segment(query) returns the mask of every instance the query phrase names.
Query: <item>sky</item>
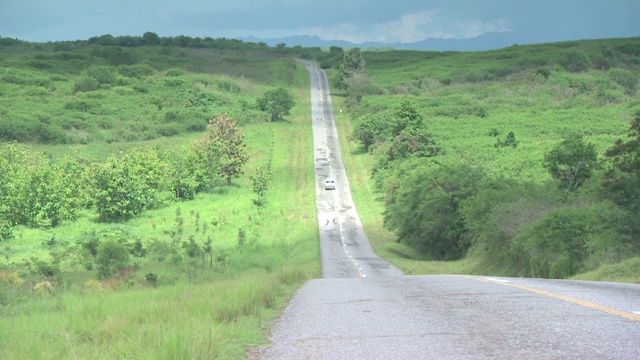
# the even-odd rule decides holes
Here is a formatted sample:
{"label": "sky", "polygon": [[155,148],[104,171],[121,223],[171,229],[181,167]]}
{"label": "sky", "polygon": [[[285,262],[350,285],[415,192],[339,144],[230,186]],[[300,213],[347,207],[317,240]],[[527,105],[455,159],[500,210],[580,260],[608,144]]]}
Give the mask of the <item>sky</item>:
{"label": "sky", "polygon": [[0,36],[36,42],[75,40],[108,34],[115,36],[130,35],[140,36],[148,30],[163,36],[221,37],[236,38],[252,36],[263,39],[302,35],[317,36],[324,40],[343,40],[358,44],[366,42],[397,43],[410,43],[430,38],[443,39],[467,39],[494,32],[517,32],[525,43],[640,36],[640,0],[208,0],[0,0]]}

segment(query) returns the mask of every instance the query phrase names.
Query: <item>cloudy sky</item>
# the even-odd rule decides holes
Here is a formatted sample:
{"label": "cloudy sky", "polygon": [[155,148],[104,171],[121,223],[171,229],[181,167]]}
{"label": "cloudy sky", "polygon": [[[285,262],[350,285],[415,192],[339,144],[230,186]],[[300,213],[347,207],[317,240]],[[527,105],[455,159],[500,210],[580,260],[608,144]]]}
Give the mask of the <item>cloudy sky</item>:
{"label": "cloudy sky", "polygon": [[283,37],[297,35],[315,35],[325,40],[343,40],[359,43],[373,41],[389,43],[396,42],[414,42],[429,38],[471,38],[490,32],[512,31],[528,37],[529,42],[539,42],[618,37],[640,36],[640,0],[109,0],[0,0],[0,36],[39,42],[82,39],[105,34],[120,35],[141,35],[147,31],[153,31],[161,36],[238,37],[254,36],[260,38]]}

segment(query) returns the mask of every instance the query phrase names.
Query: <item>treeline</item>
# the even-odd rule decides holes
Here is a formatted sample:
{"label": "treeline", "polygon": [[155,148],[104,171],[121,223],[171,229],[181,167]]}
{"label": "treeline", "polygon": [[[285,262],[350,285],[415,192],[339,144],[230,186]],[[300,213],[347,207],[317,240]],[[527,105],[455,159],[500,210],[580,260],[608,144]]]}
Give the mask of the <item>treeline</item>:
{"label": "treeline", "polygon": [[320,62],[326,68],[331,67],[340,61],[342,48],[331,45],[329,53],[318,47],[289,46],[285,43],[279,43],[274,48],[263,42],[251,42],[230,38],[194,37],[182,35],[162,37],[155,33],[149,31],[140,36],[127,35],[119,36],[108,34],[92,37],[86,40],[60,41],[41,43],[34,43],[12,38],[0,37],[0,47],[23,46],[32,46],[42,49],[49,46],[55,51],[70,51],[87,46],[119,47],[126,48],[149,47],[196,49],[228,50],[235,51],[258,51],[274,55],[289,56],[295,56]]}
{"label": "treeline", "polygon": [[453,260],[468,256],[482,256],[489,268],[511,275],[524,276],[562,278],[595,268],[604,263],[615,263],[640,253],[640,223],[637,216],[640,206],[640,112],[636,113],[629,129],[627,141],[620,140],[610,146],[600,159],[593,145],[585,141],[580,134],[570,134],[540,159],[553,181],[531,181],[489,175],[482,167],[449,161],[439,155],[444,144],[437,143],[428,131],[428,126],[411,101],[405,100],[398,104],[390,116],[369,114],[358,118],[351,136],[379,159],[373,170],[376,186],[385,196],[384,224],[397,233],[399,242],[418,250],[426,259]]}

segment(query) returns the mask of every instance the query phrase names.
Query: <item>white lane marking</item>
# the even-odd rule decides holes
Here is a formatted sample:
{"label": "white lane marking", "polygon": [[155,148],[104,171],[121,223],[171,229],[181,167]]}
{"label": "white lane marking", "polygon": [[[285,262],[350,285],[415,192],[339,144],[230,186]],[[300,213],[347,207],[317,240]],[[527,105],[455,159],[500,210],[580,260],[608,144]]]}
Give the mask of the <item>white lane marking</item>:
{"label": "white lane marking", "polygon": [[499,279],[488,277],[484,277],[483,279],[496,282],[505,283],[509,283],[509,280]]}
{"label": "white lane marking", "polygon": [[632,311],[632,313],[639,315],[640,315],[640,311]]}

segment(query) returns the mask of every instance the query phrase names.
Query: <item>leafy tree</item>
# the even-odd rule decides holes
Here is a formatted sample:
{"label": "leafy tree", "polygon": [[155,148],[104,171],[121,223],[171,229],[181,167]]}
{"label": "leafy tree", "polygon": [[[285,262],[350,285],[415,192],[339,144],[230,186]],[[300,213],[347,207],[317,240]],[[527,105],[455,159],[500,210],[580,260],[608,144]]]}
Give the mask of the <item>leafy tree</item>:
{"label": "leafy tree", "polygon": [[157,200],[157,193],[168,188],[166,173],[166,163],[160,161],[157,151],[153,149],[138,149],[134,148],[126,153],[121,157],[112,156],[105,163],[97,164],[93,168],[95,192],[94,196],[95,202],[101,221],[120,221],[125,220],[153,207]]}
{"label": "leafy tree", "polygon": [[603,180],[605,189],[608,196],[616,203],[636,213],[640,213],[640,111],[638,111],[635,118],[631,123],[628,136],[631,139],[625,142],[620,139],[615,142],[614,146],[607,150],[605,154],[608,160],[609,167]]}
{"label": "leafy tree", "polygon": [[358,141],[364,146],[365,150],[369,150],[371,146],[375,144],[376,142],[384,140],[384,132],[386,129],[384,118],[376,114],[367,113],[367,114],[357,118],[350,134],[349,135],[349,140],[354,141]]}
{"label": "leafy tree", "polygon": [[223,115],[211,120],[208,127],[208,134],[203,138],[194,143],[194,148],[198,156],[209,181],[209,190],[212,191],[218,178],[226,185],[230,184],[232,178],[243,175],[242,166],[248,162],[249,157],[244,140],[244,135],[235,122],[228,115]]}
{"label": "leafy tree", "polygon": [[410,131],[422,128],[424,124],[423,116],[419,113],[414,102],[408,99],[404,99],[395,107],[393,122],[392,121],[393,126],[391,130],[391,136],[394,137],[400,135],[405,129],[409,129]]}
{"label": "leafy tree", "polygon": [[400,163],[407,161],[407,159],[412,159],[436,156],[441,153],[441,149],[436,143],[431,133],[426,129],[422,115],[417,110],[415,105],[412,101],[405,99],[398,104],[394,110],[392,119],[389,121],[385,133],[387,133],[387,141],[377,148],[375,152],[378,156],[378,160],[373,170],[374,178],[379,189],[384,189],[388,187],[385,183],[387,182],[389,176],[394,173],[394,169]]}
{"label": "leafy tree", "polygon": [[460,202],[474,195],[483,177],[483,171],[467,166],[442,166],[422,167],[415,169],[402,181],[394,201],[386,206],[384,213],[384,226],[397,232],[399,242],[404,243],[416,249],[431,259],[444,260],[454,260],[463,256],[471,245],[466,239],[464,222],[459,210]]}
{"label": "leafy tree", "polygon": [[574,191],[586,181],[591,176],[597,161],[597,154],[593,143],[584,143],[582,136],[578,134],[571,134],[559,144],[546,154],[544,160],[544,165],[554,179],[559,180],[567,191]]}
{"label": "leafy tree", "polygon": [[556,211],[561,204],[556,189],[546,184],[541,184],[502,177],[488,178],[482,182],[474,196],[466,199],[461,203],[460,212],[465,221],[466,235],[469,241],[473,243],[475,248],[474,252],[481,254],[494,267],[508,269],[525,274],[529,273],[528,265],[522,260],[522,254],[516,251],[510,251],[515,240],[525,228],[537,222],[551,211]]}
{"label": "leafy tree", "polygon": [[160,39],[158,35],[156,33],[152,32],[145,32],[142,37],[142,44],[144,45],[155,46],[160,44]]}
{"label": "leafy tree", "polygon": [[201,165],[198,155],[193,147],[172,147],[164,152],[162,157],[168,164],[168,175],[170,179],[172,191],[177,199],[193,199],[196,193],[205,189],[205,184],[209,184],[205,180],[206,176],[205,171]]}
{"label": "leafy tree", "polygon": [[521,253],[520,260],[527,265],[528,273],[521,275],[550,278],[564,278],[574,275],[580,271],[587,254],[587,247],[584,240],[590,235],[594,217],[590,215],[591,209],[587,208],[576,208],[572,206],[561,208],[555,211],[550,212],[539,221],[523,229],[511,251]]}
{"label": "leafy tree", "polygon": [[347,87],[346,79],[352,78],[355,74],[359,74],[364,71],[365,61],[362,56],[360,47],[355,47],[344,53],[342,63],[339,67],[337,77],[337,82],[336,86],[343,89]]}
{"label": "leafy tree", "polygon": [[287,89],[281,88],[277,88],[265,92],[264,96],[258,100],[258,105],[260,110],[268,112],[271,114],[271,121],[275,121],[283,119],[284,116],[289,115],[289,112],[295,104],[294,98],[291,95]]}

